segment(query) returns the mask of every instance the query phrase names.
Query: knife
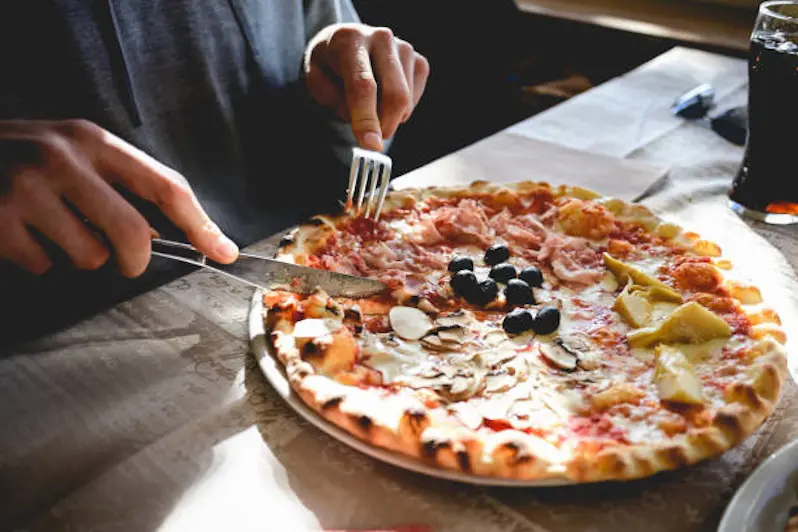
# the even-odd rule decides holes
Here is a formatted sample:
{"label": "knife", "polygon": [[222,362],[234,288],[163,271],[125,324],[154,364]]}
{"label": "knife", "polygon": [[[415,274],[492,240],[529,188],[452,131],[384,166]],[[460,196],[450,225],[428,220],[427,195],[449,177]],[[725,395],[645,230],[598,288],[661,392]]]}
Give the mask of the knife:
{"label": "knife", "polygon": [[318,289],[324,290],[329,296],[357,298],[376,295],[388,287],[378,280],[301,266],[254,254],[241,252],[238,259],[230,264],[218,263],[209,259],[195,248],[189,244],[156,238],[152,238],[152,255],[179,261],[208,269],[260,289],[281,289],[302,294],[309,294]]}

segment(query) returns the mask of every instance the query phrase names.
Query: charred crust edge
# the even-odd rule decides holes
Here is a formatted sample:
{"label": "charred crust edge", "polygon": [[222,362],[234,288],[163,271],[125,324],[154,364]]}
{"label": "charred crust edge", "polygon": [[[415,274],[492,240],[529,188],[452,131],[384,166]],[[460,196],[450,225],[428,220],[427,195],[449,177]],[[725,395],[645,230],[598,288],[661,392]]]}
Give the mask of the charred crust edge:
{"label": "charred crust edge", "polygon": [[461,450],[456,453],[457,455],[457,460],[461,470],[465,472],[471,472],[472,468],[471,467],[470,454],[465,450]]}
{"label": "charred crust edge", "polygon": [[373,421],[369,416],[365,415],[356,416],[356,422],[359,427],[365,431],[369,431],[373,425]]}
{"label": "charred crust edge", "polygon": [[328,410],[332,408],[337,407],[343,401],[343,397],[339,396],[338,397],[334,397],[323,402],[321,406],[321,410]]}

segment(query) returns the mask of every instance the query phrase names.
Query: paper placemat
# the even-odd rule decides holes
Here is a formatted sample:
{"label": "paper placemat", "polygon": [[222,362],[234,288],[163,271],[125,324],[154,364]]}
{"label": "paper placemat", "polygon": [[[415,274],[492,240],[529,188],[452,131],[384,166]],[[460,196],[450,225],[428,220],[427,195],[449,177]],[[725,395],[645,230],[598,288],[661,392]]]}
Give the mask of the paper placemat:
{"label": "paper placemat", "polygon": [[564,146],[511,133],[502,132],[487,138],[434,162],[396,178],[392,184],[398,189],[411,187],[464,185],[476,180],[499,182],[510,182],[527,180],[548,182],[553,185],[563,184],[578,185],[591,189],[602,194],[630,201],[636,201],[668,174],[666,167],[638,161],[632,161],[570,148]]}

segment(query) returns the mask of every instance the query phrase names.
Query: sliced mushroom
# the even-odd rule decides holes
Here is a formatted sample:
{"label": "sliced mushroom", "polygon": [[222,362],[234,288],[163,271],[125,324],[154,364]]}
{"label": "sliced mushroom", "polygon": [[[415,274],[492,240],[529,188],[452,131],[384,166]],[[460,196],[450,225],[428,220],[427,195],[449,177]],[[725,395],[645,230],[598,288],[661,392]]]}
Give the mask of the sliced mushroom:
{"label": "sliced mushroom", "polygon": [[462,308],[451,313],[437,317],[435,321],[439,327],[444,328],[458,326],[466,327],[472,322],[472,317],[466,312]]}
{"label": "sliced mushroom", "polygon": [[449,390],[450,393],[454,395],[461,394],[466,391],[471,387],[471,382],[472,380],[465,376],[457,376],[452,380],[452,384]]}
{"label": "sliced mushroom", "polygon": [[495,367],[503,363],[516,357],[518,354],[515,349],[507,348],[498,348],[480,352],[475,355],[483,365],[487,367]]}
{"label": "sliced mushroom", "polygon": [[326,335],[336,331],[341,328],[342,324],[340,321],[334,319],[316,318],[310,318],[299,321],[294,325],[293,336],[298,339],[311,339]]}
{"label": "sliced mushroom", "polygon": [[486,372],[477,370],[477,371],[461,369],[455,377],[451,381],[452,385],[439,391],[445,398],[451,401],[461,401],[473,396],[482,388]]}
{"label": "sliced mushroom", "polygon": [[448,408],[468,429],[475,430],[480,427],[483,421],[483,418],[478,409],[466,402],[460,402],[454,403]]}
{"label": "sliced mushroom", "polygon": [[399,383],[411,388],[424,389],[440,389],[446,386],[450,386],[452,382],[452,379],[442,374],[440,374],[434,377],[425,377],[418,375],[403,375],[394,380],[395,383]]}
{"label": "sliced mushroom", "polygon": [[466,338],[467,334],[465,327],[458,325],[448,326],[445,328],[439,329],[436,333],[439,338],[444,342],[462,344]]}
{"label": "sliced mushroom", "polygon": [[433,323],[429,316],[422,311],[414,307],[398,306],[392,308],[389,312],[389,318],[391,326],[397,335],[407,340],[418,340],[427,334],[433,327]]}
{"label": "sliced mushroom", "polygon": [[443,342],[439,336],[434,334],[425,336],[421,339],[421,343],[426,347],[433,350],[442,352],[451,351],[456,348],[457,348],[458,344],[451,343],[447,343]]}
{"label": "sliced mushroom", "polygon": [[433,314],[438,313],[439,309],[432,304],[428,299],[425,298],[420,300],[418,304],[418,308],[425,312]]}
{"label": "sliced mushroom", "polygon": [[573,371],[577,366],[578,358],[560,344],[556,344],[540,343],[539,348],[541,353],[545,359],[555,366],[566,371]]}
{"label": "sliced mushroom", "polygon": [[491,346],[497,346],[503,343],[509,339],[508,335],[502,330],[494,330],[489,332],[483,337],[483,341],[486,345]]}
{"label": "sliced mushroom", "polygon": [[489,394],[497,393],[505,391],[511,388],[517,381],[517,377],[503,372],[486,376],[486,383],[484,393]]}

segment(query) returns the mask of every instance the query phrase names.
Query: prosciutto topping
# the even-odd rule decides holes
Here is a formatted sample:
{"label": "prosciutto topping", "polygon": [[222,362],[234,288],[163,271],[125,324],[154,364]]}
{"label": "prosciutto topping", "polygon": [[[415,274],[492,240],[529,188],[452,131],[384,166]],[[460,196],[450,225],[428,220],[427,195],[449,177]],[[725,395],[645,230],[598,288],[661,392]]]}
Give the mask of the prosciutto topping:
{"label": "prosciutto topping", "polygon": [[[483,250],[498,242],[506,243],[514,255],[551,273],[551,282],[590,285],[602,279],[603,271],[600,251],[591,246],[590,241],[580,236],[569,236],[555,229],[557,207],[553,205],[542,214],[512,212],[506,208],[497,211],[472,198],[465,198],[458,201],[427,208],[420,206],[405,213],[396,226],[382,221],[365,230],[354,224],[338,234],[333,243],[320,257],[320,265],[324,268],[355,275],[376,276],[393,287],[412,280],[412,293],[424,292],[425,288],[418,285],[432,272],[444,271],[454,249],[461,246],[473,246]],[[428,278],[427,284],[435,284],[435,280]]]}

